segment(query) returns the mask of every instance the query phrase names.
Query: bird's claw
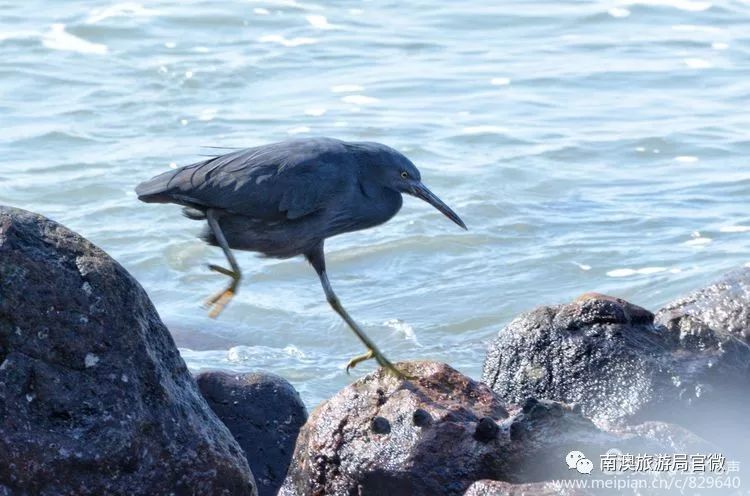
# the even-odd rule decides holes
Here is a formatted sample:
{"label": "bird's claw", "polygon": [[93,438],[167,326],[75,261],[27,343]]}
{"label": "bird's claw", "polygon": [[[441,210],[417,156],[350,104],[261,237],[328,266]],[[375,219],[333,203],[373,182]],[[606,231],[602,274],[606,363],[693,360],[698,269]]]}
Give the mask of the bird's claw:
{"label": "bird's claw", "polygon": [[346,369],[346,373],[348,374],[350,373],[350,369],[354,368],[358,364],[362,362],[374,358],[374,351],[370,349],[364,354],[355,357],[350,360],[347,364]]}
{"label": "bird's claw", "polygon": [[381,353],[370,348],[366,353],[352,358],[348,363],[346,367],[346,373],[349,374],[351,369],[361,362],[371,359],[375,359],[380,366],[388,373],[400,379],[412,379],[414,378],[404,373],[397,368]]}
{"label": "bird's claw", "polygon": [[223,310],[227,304],[234,296],[235,292],[231,287],[210,298],[204,303],[209,309],[208,314],[210,318],[216,318]]}

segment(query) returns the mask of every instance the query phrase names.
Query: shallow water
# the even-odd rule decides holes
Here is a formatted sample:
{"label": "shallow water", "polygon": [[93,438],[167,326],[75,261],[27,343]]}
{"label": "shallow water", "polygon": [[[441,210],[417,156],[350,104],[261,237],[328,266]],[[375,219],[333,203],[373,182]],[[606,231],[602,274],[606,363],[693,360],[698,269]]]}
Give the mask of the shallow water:
{"label": "shallow water", "polygon": [[[659,0],[540,2],[351,2],[264,1],[0,2],[0,202],[44,213],[88,237],[120,261],[149,292],[191,368],[268,369],[290,379],[312,406],[350,382],[342,366],[362,348],[325,302],[315,274],[302,260],[265,260],[243,253],[238,259],[249,277],[235,301],[216,322],[208,318],[199,303],[226,282],[205,267],[208,262],[223,262],[220,252],[195,239],[201,225],[183,218],[176,207],[139,204],[132,189],[140,180],[217,151],[204,146],[245,147],[295,136],[316,135],[385,142],[404,152],[420,167],[426,183],[461,215],[471,230],[463,232],[425,204],[409,198],[397,218],[377,229],[336,237],[327,243],[331,279],[343,302],[392,359],[430,358],[445,361],[478,378],[487,341],[517,314],[538,305],[564,302],[587,290],[611,293],[652,309],[750,260],[750,165],[749,111],[750,1]],[[373,369],[371,364],[362,364],[354,377]]]}

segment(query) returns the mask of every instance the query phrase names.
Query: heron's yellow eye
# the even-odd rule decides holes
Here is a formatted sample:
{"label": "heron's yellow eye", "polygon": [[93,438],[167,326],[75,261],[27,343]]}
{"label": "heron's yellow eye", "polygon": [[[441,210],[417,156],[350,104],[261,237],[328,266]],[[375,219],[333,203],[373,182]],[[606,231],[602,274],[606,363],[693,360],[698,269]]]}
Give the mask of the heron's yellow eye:
{"label": "heron's yellow eye", "polygon": [[402,171],[401,173],[401,177],[404,179],[408,178],[408,173],[406,171]]}

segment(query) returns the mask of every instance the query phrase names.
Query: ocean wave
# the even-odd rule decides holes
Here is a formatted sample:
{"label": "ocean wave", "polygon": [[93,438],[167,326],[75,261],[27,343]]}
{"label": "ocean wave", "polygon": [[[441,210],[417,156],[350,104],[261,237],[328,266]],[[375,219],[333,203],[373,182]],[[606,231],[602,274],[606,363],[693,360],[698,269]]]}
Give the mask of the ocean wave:
{"label": "ocean wave", "polygon": [[109,51],[106,45],[88,41],[67,32],[65,24],[57,23],[51,26],[49,30],[41,36],[43,46],[51,49],[63,51],[69,51],[84,54],[89,54],[104,55]]}

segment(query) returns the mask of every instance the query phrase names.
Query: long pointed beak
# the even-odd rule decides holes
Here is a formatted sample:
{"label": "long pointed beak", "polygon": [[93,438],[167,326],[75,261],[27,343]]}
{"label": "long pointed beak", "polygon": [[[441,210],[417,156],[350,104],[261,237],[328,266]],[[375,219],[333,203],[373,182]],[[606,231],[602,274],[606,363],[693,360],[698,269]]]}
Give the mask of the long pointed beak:
{"label": "long pointed beak", "polygon": [[430,204],[459,226],[467,231],[467,227],[457,214],[441,200],[435,195],[423,184],[420,182],[413,186],[412,187],[410,193],[414,196],[423,200]]}

